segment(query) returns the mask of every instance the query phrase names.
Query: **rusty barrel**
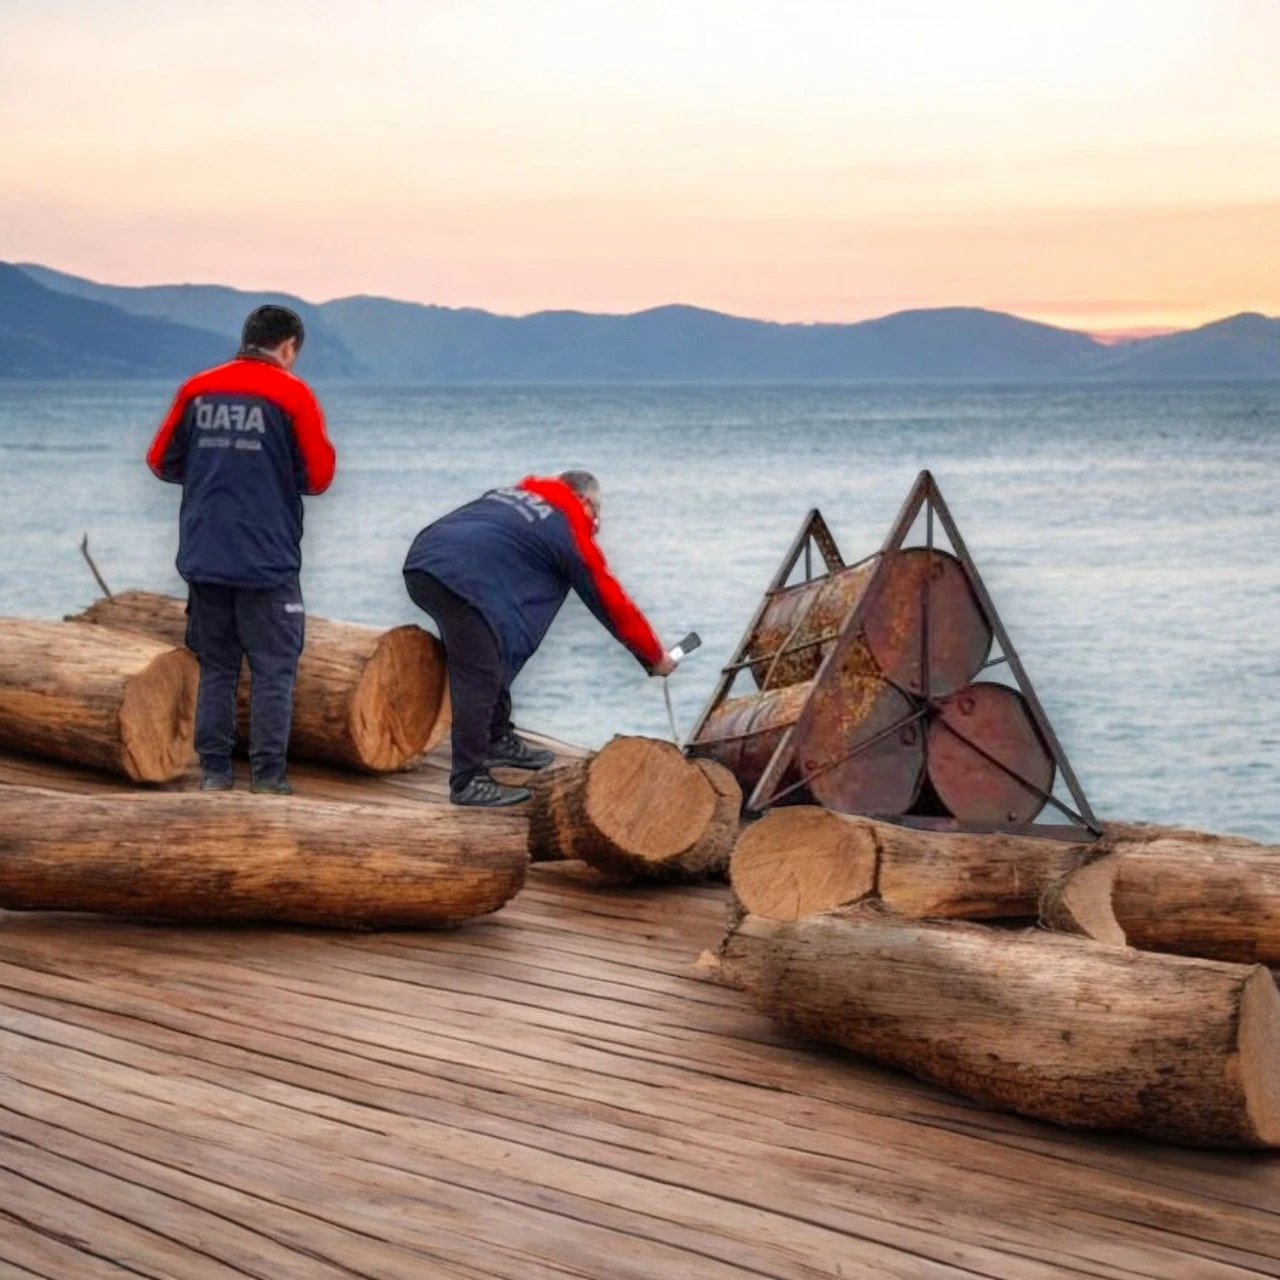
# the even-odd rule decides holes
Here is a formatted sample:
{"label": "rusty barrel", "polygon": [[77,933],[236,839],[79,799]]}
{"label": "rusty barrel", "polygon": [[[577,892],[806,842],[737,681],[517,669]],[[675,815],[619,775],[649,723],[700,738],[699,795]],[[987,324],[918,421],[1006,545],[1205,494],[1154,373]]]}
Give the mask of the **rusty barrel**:
{"label": "rusty barrel", "polygon": [[708,717],[696,741],[690,744],[697,755],[709,757],[726,766],[735,776],[748,797],[761,777],[789,728],[797,721],[812,691],[812,681],[771,689],[754,695],[726,700]]}
{"label": "rusty barrel", "polygon": [[[992,633],[961,562],[952,554],[935,548],[911,547],[885,556],[861,624],[866,643],[883,674],[910,693],[944,698],[968,683],[979,672],[990,650]],[[928,638],[929,690],[924,689],[923,657],[926,625]]]}
{"label": "rusty barrel", "polygon": [[730,768],[749,797],[790,727],[795,726],[793,764],[778,784],[780,788],[810,777],[809,787],[816,801],[839,811],[895,815],[905,812],[915,800],[924,779],[924,749],[922,723],[912,719],[914,704],[880,675],[865,650],[855,642],[818,688],[811,681],[762,691],[754,696],[727,700],[709,717],[693,747],[697,754],[710,756]]}
{"label": "rusty barrel", "polygon": [[768,689],[797,684],[814,678],[823,659],[833,646],[840,627],[864,594],[879,557],[863,564],[838,571],[821,578],[783,588],[771,597],[749,641],[747,652],[757,687]]}
{"label": "rusty barrel", "polygon": [[1017,690],[992,682],[977,682],[961,689],[940,703],[927,735],[928,776],[941,801],[955,818],[965,822],[999,825],[1030,822],[1039,814],[1053,785],[1055,770],[1052,756],[1036,728],[1025,699]]}

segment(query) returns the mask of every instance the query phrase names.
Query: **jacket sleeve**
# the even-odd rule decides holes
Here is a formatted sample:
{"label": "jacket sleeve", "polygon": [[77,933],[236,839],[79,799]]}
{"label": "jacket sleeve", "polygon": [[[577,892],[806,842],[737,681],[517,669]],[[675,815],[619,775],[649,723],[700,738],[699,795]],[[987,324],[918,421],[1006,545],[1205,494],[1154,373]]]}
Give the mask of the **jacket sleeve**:
{"label": "jacket sleeve", "polygon": [[321,494],[331,486],[336,470],[336,452],[328,436],[323,412],[315,396],[307,385],[298,380],[288,408],[295,437],[305,476],[302,492],[310,495]]}
{"label": "jacket sleeve", "polygon": [[664,649],[653,628],[610,571],[602,552],[592,537],[569,525],[574,548],[566,558],[566,570],[574,589],[592,613],[637,659],[650,672],[661,659]]}
{"label": "jacket sleeve", "polygon": [[179,484],[183,483],[186,446],[186,410],[191,398],[185,383],[179,390],[146,455],[147,464],[155,475],[163,481]]}

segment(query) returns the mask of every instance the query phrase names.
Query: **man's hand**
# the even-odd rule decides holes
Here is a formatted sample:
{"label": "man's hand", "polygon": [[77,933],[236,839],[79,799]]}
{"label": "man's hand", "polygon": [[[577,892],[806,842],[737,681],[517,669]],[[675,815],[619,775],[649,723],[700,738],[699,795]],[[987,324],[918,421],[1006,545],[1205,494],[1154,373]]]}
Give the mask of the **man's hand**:
{"label": "man's hand", "polygon": [[657,677],[664,677],[669,675],[676,670],[678,664],[678,660],[674,658],[668,653],[664,653],[661,659],[651,670],[651,675]]}

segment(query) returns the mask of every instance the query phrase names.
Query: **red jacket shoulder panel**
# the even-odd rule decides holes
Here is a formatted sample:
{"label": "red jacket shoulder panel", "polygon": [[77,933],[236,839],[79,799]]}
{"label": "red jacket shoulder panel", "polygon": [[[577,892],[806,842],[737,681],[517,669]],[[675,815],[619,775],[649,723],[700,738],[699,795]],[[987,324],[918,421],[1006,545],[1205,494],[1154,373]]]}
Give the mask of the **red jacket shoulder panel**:
{"label": "red jacket shoulder panel", "polygon": [[519,487],[538,496],[561,512],[568,522],[577,552],[607,620],[618,639],[647,667],[654,667],[663,655],[663,647],[653,628],[611,572],[594,536],[591,516],[576,493],[560,479],[529,476],[519,482]]}

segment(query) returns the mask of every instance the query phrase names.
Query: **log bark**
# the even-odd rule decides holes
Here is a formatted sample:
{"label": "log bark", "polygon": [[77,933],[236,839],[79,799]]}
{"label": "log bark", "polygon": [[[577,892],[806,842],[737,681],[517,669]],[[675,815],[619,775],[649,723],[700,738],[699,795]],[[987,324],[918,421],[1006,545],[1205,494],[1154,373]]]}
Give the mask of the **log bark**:
{"label": "log bark", "polygon": [[108,796],[81,796],[23,787],[0,787],[0,909],[107,913],[182,921],[268,921],[350,928],[428,927],[452,924],[495,911],[522,887],[527,863],[525,820],[520,816],[433,806],[369,806],[234,793],[121,793]]}
{"label": "log bark", "polygon": [[1188,1145],[1271,1147],[1280,1143],[1280,996],[1266,968],[1138,952],[1035,931],[1013,933],[959,922],[905,922],[869,905],[781,923],[748,916],[726,939],[721,963],[728,978],[747,990],[756,1004],[795,1031],[847,1048],[972,1097],[1062,1125],[1124,1130]]}
{"label": "log bark", "polygon": [[931,832],[839,813],[814,806],[791,806],[773,810],[741,833],[731,859],[730,880],[741,903],[753,914],[784,921],[876,896],[897,914],[915,918],[1034,919],[1047,887],[1094,855],[1090,847],[1048,839],[997,834],[981,835]]}
{"label": "log bark", "polygon": [[0,745],[24,752],[110,771],[140,782],[165,782],[182,774],[194,758],[193,726],[198,674],[196,661],[186,650],[143,637],[59,623],[0,619]]}
{"label": "log bark", "polygon": [[1049,885],[1096,855],[1092,844],[1074,844],[1054,839],[1003,834],[941,833],[864,820],[872,827],[879,850],[877,892],[888,907],[906,917],[947,919],[1033,919],[1039,911],[1040,899]]}
{"label": "log bark", "polygon": [[[1091,877],[1071,880],[1056,891],[1058,898],[1070,893],[1082,916],[1075,921],[1085,932],[1105,937],[1107,918],[1112,918],[1130,945],[1145,950],[1206,957],[1227,961],[1280,966],[1280,848],[1242,839],[1180,829],[1132,825],[1109,825],[1099,846],[1106,851],[1105,865]],[[1071,927],[1054,911],[1056,900],[1047,903],[1044,921],[1051,928]]]}
{"label": "log bark", "polygon": [[593,757],[533,776],[528,784],[533,793],[529,826],[529,851],[532,859],[579,858],[618,882],[694,880],[725,870],[737,831],[742,801],[741,790],[730,772],[712,761],[687,759],[671,743],[640,737],[616,737]]}
{"label": "log bark", "polygon": [[[298,668],[289,754],[368,772],[386,772],[399,769],[435,745],[449,728],[447,675],[442,645],[427,632],[411,624],[387,630],[307,616],[306,637]],[[175,646],[185,643],[186,618],[184,601],[155,593],[131,590],[97,602],[70,620],[101,625],[153,637]],[[239,687],[240,739],[247,741],[249,676],[246,665]]]}

